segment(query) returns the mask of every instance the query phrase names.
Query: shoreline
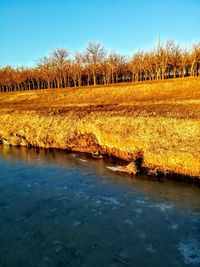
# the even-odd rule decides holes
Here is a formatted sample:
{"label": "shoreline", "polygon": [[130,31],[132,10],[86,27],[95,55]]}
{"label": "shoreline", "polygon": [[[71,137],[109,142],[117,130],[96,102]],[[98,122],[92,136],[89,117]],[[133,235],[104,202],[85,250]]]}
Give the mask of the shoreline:
{"label": "shoreline", "polygon": [[8,143],[4,144],[2,143],[0,138],[0,146],[13,148],[12,147],[21,149],[24,148],[39,152],[40,151],[45,151],[45,153],[50,153],[55,151],[64,153],[67,155],[71,155],[81,156],[79,157],[84,156],[83,162],[85,158],[96,160],[103,160],[105,164],[106,163],[111,163],[114,165],[111,167],[105,167],[108,169],[112,172],[117,173],[122,176],[132,177],[138,179],[146,177],[145,179],[153,181],[166,182],[174,182],[187,184],[191,184],[200,185],[200,177],[194,176],[185,175],[171,172],[172,173],[164,173],[160,170],[157,174],[158,175],[149,174],[149,170],[154,170],[146,167],[142,167],[136,174],[130,173],[132,172],[121,171],[119,170],[123,167],[128,167],[126,166],[130,164],[130,162],[112,155],[107,154],[103,154],[103,158],[95,158],[92,154],[88,152],[84,152],[68,150],[60,148],[47,148],[32,146],[24,146],[8,144]]}

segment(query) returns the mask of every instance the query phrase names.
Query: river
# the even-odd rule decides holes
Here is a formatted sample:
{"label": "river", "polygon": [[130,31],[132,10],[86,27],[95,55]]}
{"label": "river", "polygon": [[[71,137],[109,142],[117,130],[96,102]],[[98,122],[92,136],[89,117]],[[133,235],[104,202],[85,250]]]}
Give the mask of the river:
{"label": "river", "polygon": [[64,151],[9,147],[0,145],[0,267],[7,267],[118,267],[122,266],[141,267],[165,267],[200,266],[200,188],[196,185],[179,183],[172,181],[160,181],[142,176],[136,178],[116,173],[112,169],[117,163],[112,160],[99,160],[91,159],[87,155],[74,153],[68,154]]}

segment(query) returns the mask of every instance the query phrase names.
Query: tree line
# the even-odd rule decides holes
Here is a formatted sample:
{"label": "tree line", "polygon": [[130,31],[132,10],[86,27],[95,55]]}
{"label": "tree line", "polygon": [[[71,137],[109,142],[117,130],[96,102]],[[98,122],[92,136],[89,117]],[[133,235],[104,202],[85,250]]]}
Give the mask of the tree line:
{"label": "tree line", "polygon": [[42,89],[50,89],[96,85],[103,85],[125,82],[134,82],[150,80],[162,80],[170,78],[176,78],[200,75],[200,43],[192,45],[189,49],[183,48],[178,44],[173,41],[169,40],[164,42],[158,42],[155,48],[145,51],[141,51],[134,53],[132,57],[127,57],[118,53],[106,51],[100,43],[89,42],[87,46],[83,52],[70,53],[67,49],[63,48],[54,50],[50,55],[39,59],[34,67],[21,67],[15,68],[8,66],[0,68],[0,92],[6,92]]}

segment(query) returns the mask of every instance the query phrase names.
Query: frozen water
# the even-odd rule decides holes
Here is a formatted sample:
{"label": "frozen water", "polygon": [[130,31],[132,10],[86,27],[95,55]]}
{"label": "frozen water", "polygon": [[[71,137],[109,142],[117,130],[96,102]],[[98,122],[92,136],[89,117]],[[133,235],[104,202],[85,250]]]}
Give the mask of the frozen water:
{"label": "frozen water", "polygon": [[134,266],[145,267],[149,266],[164,267],[191,267],[200,265],[200,254],[199,250],[200,244],[200,208],[199,204],[200,194],[200,188],[192,185],[186,185],[170,182],[155,182],[144,176],[139,176],[133,179],[127,175],[123,175],[116,172],[110,172],[106,166],[117,168],[122,167],[109,162],[91,160],[85,155],[87,159],[83,164],[79,164],[79,154],[70,155],[66,156],[65,152],[53,150],[51,151],[9,147],[5,148],[0,145],[0,266],[18,267],[27,266],[56,267],[54,266],[80,267]]}

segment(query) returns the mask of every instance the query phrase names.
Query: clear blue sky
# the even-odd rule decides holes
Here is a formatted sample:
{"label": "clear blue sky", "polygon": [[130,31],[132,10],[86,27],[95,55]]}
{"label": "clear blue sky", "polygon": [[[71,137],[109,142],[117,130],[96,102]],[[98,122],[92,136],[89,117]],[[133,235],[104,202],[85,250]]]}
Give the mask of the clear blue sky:
{"label": "clear blue sky", "polygon": [[34,64],[35,60],[51,52],[54,48],[65,47],[72,51],[83,50],[88,41],[100,41],[106,48],[115,50],[121,53],[129,55],[138,50],[152,47],[160,35],[161,39],[174,39],[183,45],[187,45],[200,40],[200,0],[98,0],[100,1],[90,0],[6,0],[0,0],[0,66],[9,65],[19,66],[24,65],[29,66]]}

